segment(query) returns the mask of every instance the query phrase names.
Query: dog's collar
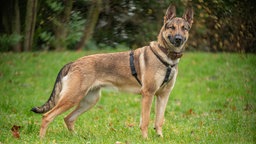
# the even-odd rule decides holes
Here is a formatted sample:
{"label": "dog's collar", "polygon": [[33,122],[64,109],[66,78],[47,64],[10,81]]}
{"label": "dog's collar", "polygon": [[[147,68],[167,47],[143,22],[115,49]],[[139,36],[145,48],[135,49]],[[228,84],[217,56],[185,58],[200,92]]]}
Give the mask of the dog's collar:
{"label": "dog's collar", "polygon": [[[174,67],[176,64],[171,65],[165,61],[163,59],[160,55],[156,54],[158,53],[156,52],[155,51],[150,45],[151,52],[152,51],[157,58],[167,67]],[[163,49],[165,49],[164,47]],[[160,48],[160,47],[159,46],[159,48]],[[164,52],[164,51],[163,50],[163,52]]]}
{"label": "dog's collar", "polygon": [[184,55],[182,53],[172,52],[167,50],[169,49],[162,47],[164,46],[162,46],[158,44],[159,49],[169,57],[173,60],[180,58]]}

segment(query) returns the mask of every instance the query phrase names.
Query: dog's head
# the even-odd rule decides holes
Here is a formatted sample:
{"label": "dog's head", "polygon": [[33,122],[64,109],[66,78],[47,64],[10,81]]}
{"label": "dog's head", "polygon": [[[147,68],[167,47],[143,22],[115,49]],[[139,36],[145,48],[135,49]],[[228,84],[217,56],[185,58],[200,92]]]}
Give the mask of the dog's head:
{"label": "dog's head", "polygon": [[182,52],[184,48],[184,44],[185,44],[189,36],[189,31],[192,25],[193,21],[193,10],[192,8],[188,8],[185,12],[182,17],[176,17],[176,8],[173,6],[169,6],[168,10],[167,8],[166,14],[164,18],[164,23],[163,27],[162,27],[158,37],[158,43],[163,47],[167,48],[169,52],[181,53]]}

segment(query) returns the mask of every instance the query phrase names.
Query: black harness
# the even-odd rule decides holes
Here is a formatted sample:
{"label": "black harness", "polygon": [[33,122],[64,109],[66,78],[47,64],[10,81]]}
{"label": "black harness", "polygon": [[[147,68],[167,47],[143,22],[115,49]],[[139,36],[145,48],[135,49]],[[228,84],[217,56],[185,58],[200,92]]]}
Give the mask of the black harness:
{"label": "black harness", "polygon": [[[171,69],[177,65],[175,64],[171,65],[166,62],[153,50],[151,46],[150,47],[151,50],[161,63],[165,65],[166,67],[166,72],[165,77],[161,85],[162,86],[169,81],[169,77],[171,73]],[[134,63],[134,53],[132,50],[130,53],[130,67],[132,75],[133,75],[140,85],[142,85],[141,81],[138,79],[137,74]]]}
{"label": "black harness", "polygon": [[140,81],[137,76],[137,74],[134,63],[134,53],[133,49],[130,53],[130,67],[132,75],[133,75],[140,85],[142,85]]}

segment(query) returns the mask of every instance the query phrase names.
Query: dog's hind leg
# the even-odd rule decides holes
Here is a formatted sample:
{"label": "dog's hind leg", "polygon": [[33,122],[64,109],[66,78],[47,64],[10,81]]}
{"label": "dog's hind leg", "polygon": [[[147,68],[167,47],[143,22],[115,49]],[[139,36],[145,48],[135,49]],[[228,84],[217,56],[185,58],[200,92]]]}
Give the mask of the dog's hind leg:
{"label": "dog's hind leg", "polygon": [[67,77],[66,81],[63,82],[64,84],[62,89],[60,93],[60,99],[54,107],[49,111],[43,115],[41,128],[40,131],[40,135],[41,139],[45,135],[48,125],[53,121],[55,117],[66,111],[76,105],[81,100],[84,95],[84,92],[89,91],[85,89],[81,89],[81,78],[79,74],[80,73],[73,73]]}
{"label": "dog's hind leg", "polygon": [[44,137],[48,126],[54,119],[57,116],[71,108],[75,105],[75,103],[60,101],[52,110],[47,113],[43,115],[42,123],[40,131],[40,136],[41,138]]}
{"label": "dog's hind leg", "polygon": [[83,113],[87,111],[91,108],[99,101],[100,97],[100,88],[94,88],[91,90],[89,90],[88,94],[85,96],[83,98],[80,102],[79,104],[74,111],[72,111],[69,115],[64,118],[65,124],[66,122],[67,127],[70,131],[74,131],[74,122],[76,121],[77,117],[81,115]]}

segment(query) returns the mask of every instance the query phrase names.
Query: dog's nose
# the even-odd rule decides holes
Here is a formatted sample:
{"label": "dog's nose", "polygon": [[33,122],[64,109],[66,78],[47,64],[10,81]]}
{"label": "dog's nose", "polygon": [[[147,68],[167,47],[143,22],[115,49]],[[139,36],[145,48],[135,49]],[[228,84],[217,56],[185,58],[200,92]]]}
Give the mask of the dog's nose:
{"label": "dog's nose", "polygon": [[182,39],[181,35],[176,35],[175,38],[175,43],[180,44],[181,44],[182,40]]}
{"label": "dog's nose", "polygon": [[176,35],[174,39],[175,40],[175,44],[176,46],[180,46],[182,43],[183,38],[182,37],[181,35]]}

